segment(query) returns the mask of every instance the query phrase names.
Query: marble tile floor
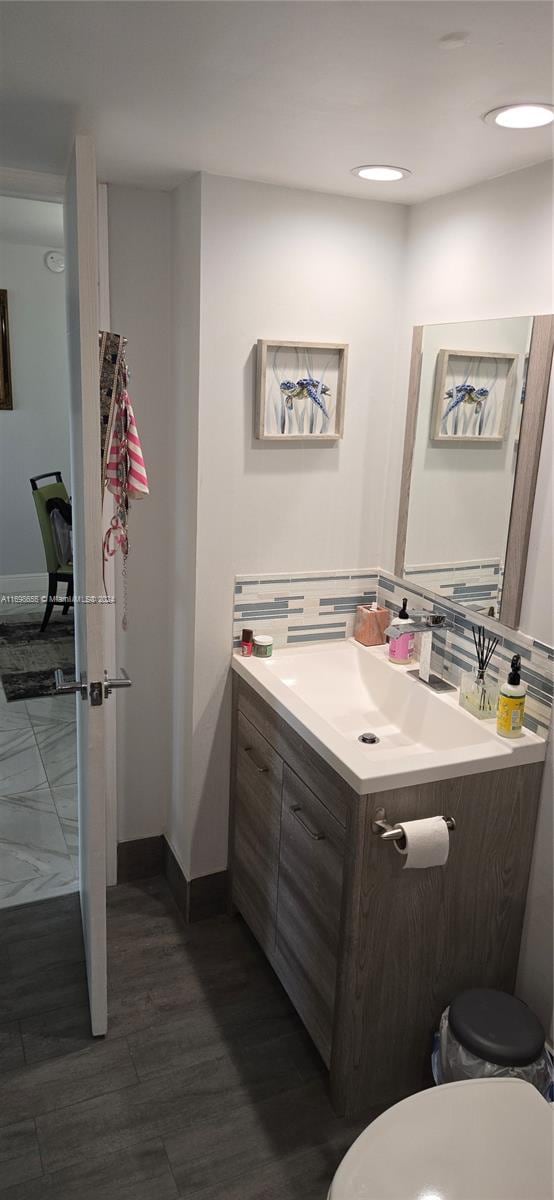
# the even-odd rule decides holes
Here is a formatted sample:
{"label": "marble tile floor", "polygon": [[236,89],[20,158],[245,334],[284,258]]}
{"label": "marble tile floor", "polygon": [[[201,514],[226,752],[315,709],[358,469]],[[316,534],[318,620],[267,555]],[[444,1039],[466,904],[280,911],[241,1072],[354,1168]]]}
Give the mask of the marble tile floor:
{"label": "marble tile floor", "polygon": [[47,697],[8,703],[0,682],[0,908],[7,907],[75,891],[78,886],[78,842],[75,696]]}

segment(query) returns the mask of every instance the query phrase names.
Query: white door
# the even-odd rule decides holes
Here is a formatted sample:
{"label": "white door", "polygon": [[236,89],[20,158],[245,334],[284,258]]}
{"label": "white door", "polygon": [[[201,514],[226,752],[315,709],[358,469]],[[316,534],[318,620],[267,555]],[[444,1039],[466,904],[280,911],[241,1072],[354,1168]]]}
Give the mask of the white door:
{"label": "white door", "polygon": [[106,767],[104,725],[104,605],[95,601],[104,595],[102,565],[102,513],[100,455],[97,233],[97,186],[94,142],[90,136],[77,136],[67,177],[64,209],[70,381],[72,486],[74,562],[76,677],[83,685],[77,696],[77,734],[81,905],[88,983],[92,1033],[101,1036],[107,1029],[106,903]]}

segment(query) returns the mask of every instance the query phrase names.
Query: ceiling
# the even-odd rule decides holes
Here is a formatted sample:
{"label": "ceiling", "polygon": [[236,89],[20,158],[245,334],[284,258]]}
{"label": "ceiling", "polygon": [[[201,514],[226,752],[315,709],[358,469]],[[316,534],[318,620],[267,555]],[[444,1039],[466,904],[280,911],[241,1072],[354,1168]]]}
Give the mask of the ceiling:
{"label": "ceiling", "polygon": [[[484,111],[512,100],[552,100],[552,5],[542,0],[361,0],[284,0],[202,0],[198,2],[16,2],[1,3],[0,34],[3,43],[1,152],[3,165],[58,173],[64,169],[73,131],[93,131],[97,144],[99,176],[106,181],[169,188],[197,170],[332,193],[413,203],[545,160],[552,155],[552,127],[524,132],[501,129],[479,120]],[[350,168],[371,161],[410,167],[414,176],[397,184],[366,183],[350,175]],[[459,49],[444,49],[439,39],[454,32],[468,35]]]}

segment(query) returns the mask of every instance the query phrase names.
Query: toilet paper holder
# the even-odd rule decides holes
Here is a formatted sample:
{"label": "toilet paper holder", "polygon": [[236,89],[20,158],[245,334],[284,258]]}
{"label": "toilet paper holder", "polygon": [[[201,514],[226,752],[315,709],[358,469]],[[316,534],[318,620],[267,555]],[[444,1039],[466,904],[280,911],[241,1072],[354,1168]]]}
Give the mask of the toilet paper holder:
{"label": "toilet paper holder", "polygon": [[[404,835],[402,829],[391,825],[388,821],[386,816],[386,812],[384,808],[378,808],[373,815],[372,826],[372,833],[379,835],[380,839],[384,841],[399,841],[403,839]],[[453,832],[456,828],[456,823],[454,817],[443,817],[449,831]]]}

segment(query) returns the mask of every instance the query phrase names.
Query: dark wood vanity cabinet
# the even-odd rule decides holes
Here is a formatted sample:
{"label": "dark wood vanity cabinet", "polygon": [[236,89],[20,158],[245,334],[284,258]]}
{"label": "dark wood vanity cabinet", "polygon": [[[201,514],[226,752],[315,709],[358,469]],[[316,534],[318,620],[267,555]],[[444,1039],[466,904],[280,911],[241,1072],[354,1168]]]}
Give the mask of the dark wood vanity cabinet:
{"label": "dark wood vanity cabinet", "polygon": [[326,1063],[330,1064],[340,925],[344,852],[344,829],[313,793],[286,764],[283,776],[276,926],[275,963],[282,982]]}
{"label": "dark wood vanity cabinet", "polygon": [[[479,774],[359,797],[247,683],[234,675],[232,789],[230,832],[231,899],[256,936],[328,1067],[332,1099],[338,1112],[361,1117],[424,1086],[429,1077],[432,1036],[444,1007],[459,990],[471,986],[514,987],[543,764]],[[456,826],[446,867],[405,872],[402,857],[371,830],[373,813],[383,805],[391,822],[439,814],[455,816]]]}
{"label": "dark wood vanity cabinet", "polygon": [[283,761],[267,741],[240,712],[237,721],[235,772],[235,807],[233,873],[233,893],[236,905],[241,911],[265,952],[271,955],[275,944],[275,918],[276,914],[283,769]]}

